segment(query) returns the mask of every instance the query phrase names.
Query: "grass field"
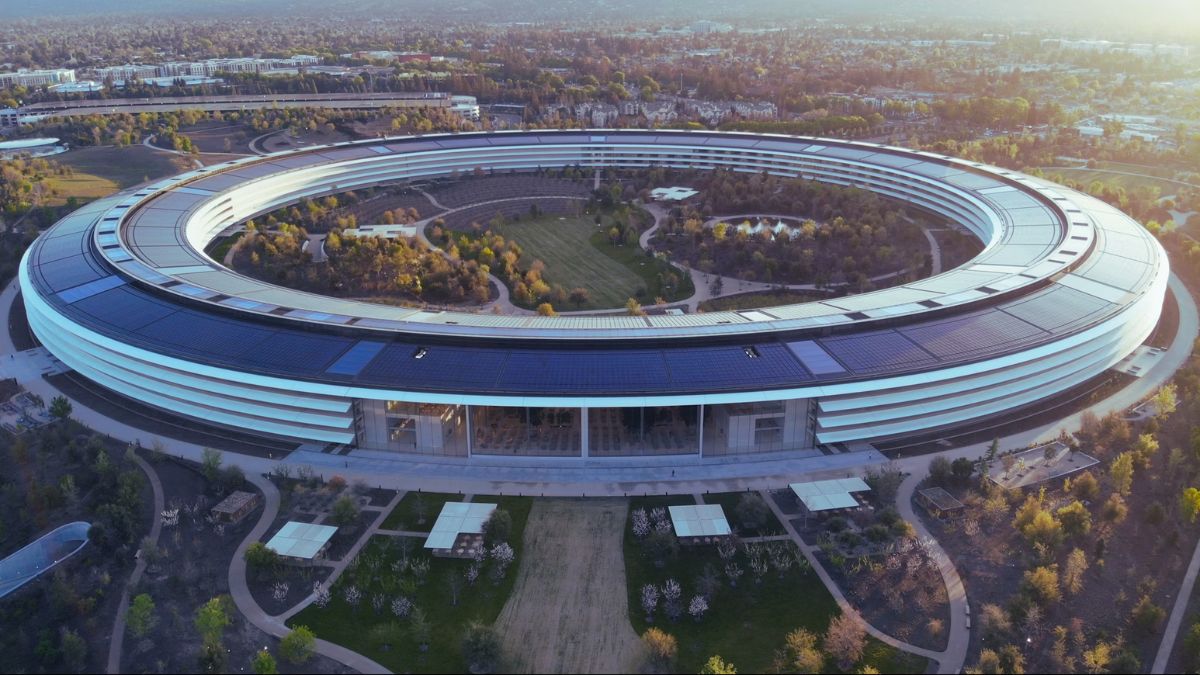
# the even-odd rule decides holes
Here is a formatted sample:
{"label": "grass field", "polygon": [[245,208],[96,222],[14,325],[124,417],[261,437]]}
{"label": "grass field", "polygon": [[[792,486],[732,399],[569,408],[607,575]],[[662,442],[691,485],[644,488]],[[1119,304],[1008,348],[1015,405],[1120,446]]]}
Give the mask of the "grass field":
{"label": "grass field", "polygon": [[[836,602],[813,571],[794,567],[781,577],[773,570],[758,585],[748,571],[732,589],[721,572],[725,566],[712,546],[681,547],[678,555],[659,568],[646,556],[627,523],[624,549],[631,622],[638,635],[654,625],[678,639],[678,660],[675,672],[696,673],[710,656],[717,655],[736,666],[739,672],[769,672],[776,650],[783,646],[787,633],[802,626],[820,637],[838,611]],[[695,592],[697,578],[711,565],[721,579],[722,587],[710,600],[708,613],[698,622],[686,616],[672,623],[659,609],[653,624],[648,623],[641,605],[640,590],[644,584],[661,585],[670,577],[682,584],[685,604]],[[926,659],[900,652],[870,637],[861,663],[855,666],[870,665],[882,673],[923,673],[927,665]],[[689,497],[644,497],[632,500],[630,513],[639,508],[695,503]],[[831,660],[827,660],[823,672],[838,672]],[[747,570],[743,554],[739,553],[739,564]]]}
{"label": "grass field", "polygon": [[[1076,182],[1086,186],[1093,181],[1099,180],[1116,184],[1121,186],[1128,190],[1132,190],[1140,186],[1151,186],[1159,188],[1161,196],[1173,194],[1180,188],[1178,184],[1148,176],[1136,176],[1102,170],[1048,167],[1043,169],[1047,178],[1052,178],[1056,175],[1062,176],[1062,178]],[[1148,169],[1145,167],[1129,166],[1128,169]],[[1127,169],[1118,169],[1124,171]]]}
{"label": "grass field", "polygon": [[[331,602],[324,608],[310,606],[289,621],[289,626],[306,625],[320,638],[342,645],[367,656],[397,673],[467,673],[460,641],[467,627],[473,620],[488,625],[494,623],[510,595],[522,557],[523,534],[532,502],[531,498],[501,497],[495,501],[512,515],[513,526],[509,542],[517,554],[503,581],[497,584],[488,575],[488,565],[473,586],[461,581],[457,604],[451,604],[450,577],[461,579],[472,561],[434,557],[422,548],[419,539],[409,539],[408,559],[425,559],[429,561],[429,570],[423,582],[416,583],[413,574],[397,563],[406,556],[397,537],[374,536],[355,562],[333,587]],[[422,652],[410,629],[412,621],[395,617],[390,610],[391,600],[401,596],[408,597],[424,614],[430,626],[428,651]],[[356,609],[345,601],[343,591],[350,584],[361,590],[362,600]],[[371,599],[378,595],[386,599],[380,613],[373,609]]]}
{"label": "grass field", "polygon": [[[689,296],[693,291],[688,277],[676,271],[665,262],[651,258],[636,246],[614,246],[608,242],[606,233],[611,223],[606,217],[602,226],[597,226],[590,217],[566,217],[548,216],[504,225],[499,233],[519,244],[528,258],[542,260],[546,265],[544,276],[549,283],[558,284],[569,290],[579,287],[588,289],[591,301],[578,309],[602,309],[622,307],[630,297],[639,297],[643,303],[652,302],[654,297],[663,293],[657,276],[664,272],[674,272],[684,283],[668,300]],[[577,309],[574,305],[566,307],[556,307],[560,311]]]}
{"label": "grass field", "polygon": [[[382,525],[382,529],[429,532],[446,502],[462,500],[463,494],[424,493],[409,492],[401,500],[387,517]],[[423,508],[425,523],[418,523],[422,516],[417,512],[419,508]]]}
{"label": "grass field", "polygon": [[[135,145],[122,148],[107,146],[76,149],[54,157],[54,162],[72,167],[76,173],[75,179],[86,178],[80,174],[86,174],[93,179],[107,181],[122,189],[150,180],[179,173],[191,167],[185,159],[155,151],[140,145]],[[81,183],[79,187],[84,188],[88,183]],[[63,197],[73,196],[64,192]]]}
{"label": "grass field", "polygon": [[831,297],[829,293],[797,291],[761,291],[725,296],[700,302],[699,309],[704,312],[751,309],[822,300]]}

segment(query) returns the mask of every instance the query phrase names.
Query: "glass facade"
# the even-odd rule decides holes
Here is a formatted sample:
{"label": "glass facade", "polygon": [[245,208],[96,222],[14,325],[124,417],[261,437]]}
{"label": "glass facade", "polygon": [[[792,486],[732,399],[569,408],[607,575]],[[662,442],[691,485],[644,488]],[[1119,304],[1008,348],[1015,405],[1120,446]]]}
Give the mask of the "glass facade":
{"label": "glass facade", "polygon": [[654,455],[696,454],[700,452],[698,430],[699,406],[673,406],[669,407],[593,408],[588,410],[588,441],[589,457],[607,457]]}
{"label": "glass facade", "polygon": [[581,443],[580,426],[581,410],[576,408],[471,406],[472,434],[472,454],[485,455],[572,457],[581,456]]}

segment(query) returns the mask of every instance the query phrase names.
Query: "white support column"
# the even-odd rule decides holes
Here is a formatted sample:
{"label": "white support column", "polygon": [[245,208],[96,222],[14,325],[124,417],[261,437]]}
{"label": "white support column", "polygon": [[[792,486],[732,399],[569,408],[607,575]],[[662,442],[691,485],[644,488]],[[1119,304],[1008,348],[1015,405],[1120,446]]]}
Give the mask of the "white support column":
{"label": "white support column", "polygon": [[580,407],[580,414],[581,438],[581,454],[582,458],[587,458],[590,456],[589,445],[589,409],[586,407]]}
{"label": "white support column", "polygon": [[473,431],[472,410],[470,405],[466,405],[466,423],[467,445],[467,455],[469,459],[473,453]]}
{"label": "white support column", "polygon": [[705,404],[699,404],[698,417],[698,434],[699,454],[702,458],[704,455],[704,433],[705,411]]}

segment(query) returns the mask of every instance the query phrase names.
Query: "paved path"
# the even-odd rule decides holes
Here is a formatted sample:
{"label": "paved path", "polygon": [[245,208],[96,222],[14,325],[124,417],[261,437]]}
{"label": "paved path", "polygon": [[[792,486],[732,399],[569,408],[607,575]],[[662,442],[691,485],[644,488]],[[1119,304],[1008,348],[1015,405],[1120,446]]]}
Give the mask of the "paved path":
{"label": "paved path", "polygon": [[941,673],[956,673],[961,671],[965,663],[970,636],[966,621],[968,605],[964,584],[952,561],[912,507],[912,497],[916,487],[925,474],[913,474],[906,476],[897,493],[897,506],[900,516],[913,526],[919,538],[929,541],[929,549],[937,564],[947,592],[950,613],[947,646],[938,660]]}
{"label": "paved path", "polygon": [[1153,664],[1149,672],[1153,674],[1165,673],[1172,652],[1184,619],[1189,601],[1193,593],[1196,579],[1200,569],[1200,540],[1198,542],[1182,582],[1180,590],[1176,595],[1174,604]]}
{"label": "paved path", "polygon": [[[146,560],[144,556],[139,556],[129,580],[124,589],[119,603],[111,637],[106,672],[112,674],[121,673],[121,659],[125,634],[127,613],[131,594],[140,581],[146,567]],[[152,527],[147,538],[152,546],[156,546],[162,529],[161,513],[165,510],[165,499],[163,487],[157,474],[149,464],[135,453],[133,459],[146,475],[152,488],[154,506],[152,516]]]}
{"label": "paved path", "polygon": [[[380,528],[387,517],[406,493],[398,491],[386,506],[380,507],[366,507],[362,510],[374,510],[379,512],[376,518],[344,556],[332,565],[333,570],[324,584],[326,588],[331,588],[348,566],[355,560],[362,549],[374,535],[380,532]],[[314,601],[315,597],[311,592],[306,598],[284,612],[271,618],[281,623],[285,623],[290,618],[309,606]]]}
{"label": "paved path", "polygon": [[943,265],[940,246],[930,229],[922,225],[921,229],[929,244],[931,257],[931,267],[930,276],[941,274]]}
{"label": "paved path", "polygon": [[[266,614],[253,598],[248,586],[244,554],[249,545],[260,540],[277,516],[280,505],[280,495],[274,484],[261,475],[248,473],[246,478],[264,493],[264,508],[259,520],[235,552],[229,568],[228,582],[231,596],[238,609],[249,622],[270,635],[281,638],[291,632],[284,622]],[[362,673],[390,673],[382,665],[358,653],[336,644],[317,638],[315,648],[316,652]]]}
{"label": "paved path", "polygon": [[940,663],[938,673],[956,673],[961,666],[951,669],[947,669],[952,663],[946,658],[944,653],[923,648],[903,642],[881,631],[866,621],[845,597],[840,588],[829,575],[815,555],[815,548],[805,543],[788,518],[768,492],[760,490],[760,496],[772,511],[790,537],[800,550],[815,572],[834,598],[844,614],[851,617],[865,629],[867,633],[879,640],[897,649],[922,656]]}

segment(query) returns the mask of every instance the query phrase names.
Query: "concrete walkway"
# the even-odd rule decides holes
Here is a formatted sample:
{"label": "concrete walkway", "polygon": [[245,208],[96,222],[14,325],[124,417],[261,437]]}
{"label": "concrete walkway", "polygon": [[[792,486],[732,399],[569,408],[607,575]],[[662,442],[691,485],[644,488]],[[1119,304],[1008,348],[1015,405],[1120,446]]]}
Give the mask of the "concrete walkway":
{"label": "concrete walkway", "polygon": [[[132,592],[138,585],[147,565],[145,557],[139,556],[129,580],[124,589],[117,610],[110,642],[106,673],[113,674],[121,672],[121,659],[126,628],[126,620]],[[157,546],[162,527],[162,513],[165,509],[165,496],[161,481],[156,472],[144,459],[134,453],[133,460],[146,474],[152,489],[154,506],[152,516],[152,527],[147,538],[152,546]]]}
{"label": "concrete walkway", "polygon": [[1196,578],[1200,570],[1200,541],[1198,541],[1175,600],[1169,619],[1164,630],[1163,637],[1149,673],[1160,674],[1167,672],[1166,668],[1185,617],[1187,607],[1194,590]]}
{"label": "concrete walkway", "polygon": [[921,229],[930,246],[931,264],[930,276],[938,275],[942,272],[943,264],[940,246],[930,229],[922,225]]}
{"label": "concrete walkway", "polygon": [[912,525],[919,538],[928,541],[930,551],[939,568],[948,597],[949,611],[949,628],[946,648],[939,659],[940,673],[956,673],[961,671],[965,663],[970,636],[967,625],[968,605],[964,584],[954,564],[912,507],[912,499],[916,486],[926,474],[910,474],[904,479],[897,493],[897,509],[901,517]]}
{"label": "concrete walkway", "polygon": [[830,592],[844,614],[852,618],[862,626],[868,634],[894,648],[939,662],[939,673],[957,673],[962,666],[950,667],[955,665],[943,653],[915,646],[901,641],[881,631],[872,625],[850,604],[837,584],[828,573],[815,555],[816,549],[804,542],[788,518],[768,492],[764,490],[759,493],[762,499],[769,507],[825,586]]}
{"label": "concrete walkway", "polygon": [[[363,533],[347,553],[338,561],[332,564],[333,571],[324,583],[326,588],[331,588],[337,580],[351,563],[355,560],[362,549],[375,534],[381,533],[381,526],[391,512],[405,495],[405,492],[397,492],[387,505],[380,507],[364,507],[364,511],[370,510],[378,511],[377,517]],[[284,623],[310,605],[316,598],[311,592],[307,597],[281,614],[271,617],[281,623]]]}
{"label": "concrete walkway", "polygon": [[[264,508],[259,520],[235,552],[229,568],[228,581],[231,596],[237,608],[249,622],[268,634],[278,638],[285,636],[292,631],[278,618],[267,615],[253,598],[248,586],[244,553],[251,543],[259,542],[278,514],[280,503],[280,495],[274,484],[261,475],[247,472],[247,479],[262,491],[264,498]],[[315,648],[316,652],[362,673],[389,673],[390,671],[376,662],[358,653],[336,644],[317,638]]]}

